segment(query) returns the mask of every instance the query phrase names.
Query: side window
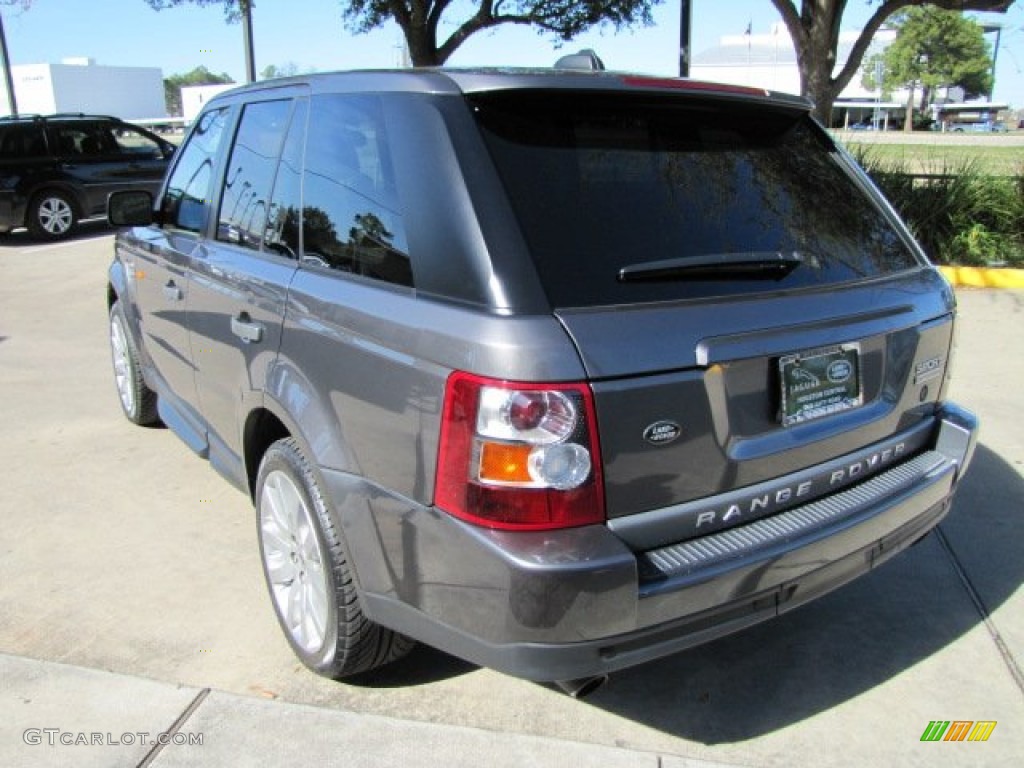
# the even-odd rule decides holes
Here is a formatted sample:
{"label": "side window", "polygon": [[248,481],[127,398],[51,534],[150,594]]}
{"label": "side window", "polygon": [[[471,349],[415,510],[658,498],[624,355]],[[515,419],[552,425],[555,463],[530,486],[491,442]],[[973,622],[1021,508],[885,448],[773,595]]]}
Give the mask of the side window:
{"label": "side window", "polygon": [[7,159],[24,159],[46,155],[46,145],[43,129],[36,125],[10,125],[0,129],[0,158]]}
{"label": "side window", "polygon": [[303,99],[297,101],[279,164],[264,235],[263,248],[294,259],[300,251],[301,187],[302,160],[309,102]]}
{"label": "side window", "polygon": [[222,138],[227,117],[227,108],[222,108],[204,113],[183,147],[176,153],[177,160],[167,184],[167,188],[162,201],[162,216],[165,224],[197,233],[203,225],[204,213],[208,202],[217,149]]}
{"label": "side window", "polygon": [[159,159],[163,157],[162,147],[151,137],[130,126],[116,126],[112,132],[112,140],[115,146],[114,151],[120,154],[129,155],[141,159]]}
{"label": "side window", "polygon": [[377,97],[331,94],[314,97],[311,104],[303,186],[303,262],[361,275],[399,285],[412,286],[413,279],[402,218],[396,198],[394,181],[382,111]]}
{"label": "side window", "polygon": [[63,125],[57,127],[59,154],[79,160],[115,155],[119,152],[109,124],[104,123],[97,123],[85,122],[72,125]]}
{"label": "side window", "polygon": [[219,209],[217,239],[259,250],[262,242],[267,219],[270,194],[292,103],[290,99],[248,104],[244,109],[228,163],[227,174]]}
{"label": "side window", "polygon": [[56,127],[57,145],[57,154],[66,157],[79,157],[86,154],[86,141],[88,134],[83,127],[66,125]]}

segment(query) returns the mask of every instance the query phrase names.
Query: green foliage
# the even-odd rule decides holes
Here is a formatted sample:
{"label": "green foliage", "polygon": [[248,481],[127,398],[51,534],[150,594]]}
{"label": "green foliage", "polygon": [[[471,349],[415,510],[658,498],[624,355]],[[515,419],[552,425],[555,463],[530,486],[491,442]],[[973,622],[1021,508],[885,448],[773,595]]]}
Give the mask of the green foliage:
{"label": "green foliage", "polygon": [[1018,168],[1014,177],[996,176],[980,171],[977,160],[948,161],[924,174],[916,173],[902,160],[877,158],[868,147],[854,147],[854,155],[900,214],[931,258],[938,263],[977,266],[1005,264],[1024,267],[1024,162]]}
{"label": "green foliage", "polygon": [[[912,7],[894,17],[898,31],[896,39],[881,56],[884,66],[882,91],[889,92],[901,87],[921,88],[923,99],[921,109],[927,106],[927,101],[937,88],[956,86],[962,87],[969,97],[987,93],[992,87],[991,64],[991,53],[980,24],[956,11],[948,11],[930,6]],[[864,82],[874,84],[874,64],[877,58],[873,56],[865,65]]]}
{"label": "green foliage", "polygon": [[[609,24],[617,29],[640,24],[648,25],[652,23],[651,9],[663,0],[467,0],[457,3],[453,0],[341,0],[344,18],[349,29],[356,32],[368,32],[393,19],[402,30],[408,44],[413,64],[417,66],[441,66],[464,41],[477,32],[506,24],[529,25],[550,33],[559,40],[568,41],[585,30]],[[443,42],[437,36],[442,16],[456,28]]]}
{"label": "green foliage", "polygon": [[240,15],[239,5],[247,3],[251,6],[255,5],[254,0],[144,0],[149,6],[158,11],[190,4],[201,6],[224,5],[225,16],[228,21],[237,21]]}
{"label": "green foliage", "polygon": [[259,79],[263,80],[277,78],[294,76],[300,74],[300,68],[294,61],[289,61],[280,66],[271,64],[263,68],[259,74]]}
{"label": "green foliage", "polygon": [[226,73],[216,74],[210,71],[204,66],[198,66],[189,72],[182,74],[176,74],[164,79],[165,101],[168,115],[175,116],[182,116],[181,90],[182,86],[233,83],[233,79]]}
{"label": "green foliage", "polygon": [[[392,20],[401,28],[406,39],[413,64],[417,66],[441,66],[464,41],[477,32],[506,24],[529,25],[552,34],[559,40],[568,41],[585,30],[609,24],[617,29],[640,24],[652,24],[651,9],[663,0],[339,0],[344,21],[350,31],[362,33],[378,28]],[[160,10],[192,4],[202,6],[223,5],[228,21],[238,20],[245,2],[255,8],[254,0],[143,0],[152,8]],[[442,24],[442,15],[445,23],[454,25],[454,31],[443,41],[438,39],[438,31]]]}

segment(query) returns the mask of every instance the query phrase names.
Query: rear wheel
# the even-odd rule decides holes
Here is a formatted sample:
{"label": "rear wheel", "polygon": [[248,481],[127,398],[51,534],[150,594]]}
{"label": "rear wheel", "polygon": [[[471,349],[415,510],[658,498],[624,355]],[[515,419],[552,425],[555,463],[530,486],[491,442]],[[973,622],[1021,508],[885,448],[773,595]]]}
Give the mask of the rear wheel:
{"label": "rear wheel", "polygon": [[74,227],[77,221],[77,216],[73,201],[66,193],[56,190],[46,190],[35,196],[29,205],[26,224],[31,234],[37,238],[51,240],[59,239],[68,235]]}
{"label": "rear wheel", "polygon": [[256,491],[256,504],[259,527],[261,560],[277,618],[294,652],[307,667],[321,675],[336,679],[369,671],[404,656],[415,645],[412,640],[373,623],[362,612],[338,531],[327,510],[317,479],[297,443],[292,438],[273,443],[261,462]]}

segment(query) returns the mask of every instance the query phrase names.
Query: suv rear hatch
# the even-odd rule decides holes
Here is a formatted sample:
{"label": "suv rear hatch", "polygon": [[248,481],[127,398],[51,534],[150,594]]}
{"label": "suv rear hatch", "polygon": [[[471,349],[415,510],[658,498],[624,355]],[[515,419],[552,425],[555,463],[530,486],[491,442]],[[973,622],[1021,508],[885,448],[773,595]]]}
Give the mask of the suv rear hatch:
{"label": "suv rear hatch", "polygon": [[809,116],[807,103],[695,91],[663,90],[633,78],[620,94],[533,90],[475,94],[470,99],[553,309],[579,351],[595,392],[609,522],[636,549],[651,548],[752,520],[836,490],[914,453],[927,441],[945,377],[952,332],[953,294],[866,177]]}

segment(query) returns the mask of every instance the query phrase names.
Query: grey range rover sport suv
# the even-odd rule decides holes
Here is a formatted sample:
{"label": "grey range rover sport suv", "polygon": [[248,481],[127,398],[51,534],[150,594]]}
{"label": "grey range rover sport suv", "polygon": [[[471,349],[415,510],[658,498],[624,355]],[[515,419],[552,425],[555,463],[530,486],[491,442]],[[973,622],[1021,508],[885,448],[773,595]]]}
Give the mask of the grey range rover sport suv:
{"label": "grey range rover sport suv", "polygon": [[953,293],[864,173],[811,117],[806,100],[743,88],[604,72],[411,70],[315,75],[242,87],[211,99],[176,153],[159,196],[134,191],[111,196],[108,217],[119,227],[109,278],[110,336],[119,401],[131,422],[162,422],[255,502],[262,565],[279,623],[298,657],[315,672],[336,678],[363,673],[404,655],[417,640],[512,675],[546,681],[589,679],[691,647],[788,611],[857,577],[924,537],[945,515],[975,447],[977,424],[972,414],[945,400],[956,312]]}

